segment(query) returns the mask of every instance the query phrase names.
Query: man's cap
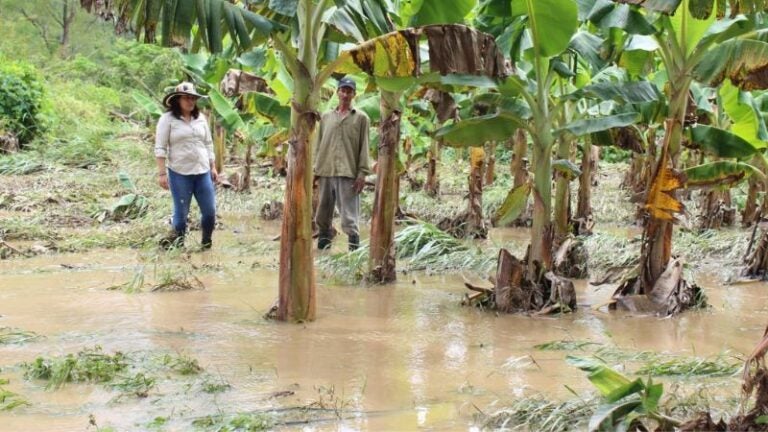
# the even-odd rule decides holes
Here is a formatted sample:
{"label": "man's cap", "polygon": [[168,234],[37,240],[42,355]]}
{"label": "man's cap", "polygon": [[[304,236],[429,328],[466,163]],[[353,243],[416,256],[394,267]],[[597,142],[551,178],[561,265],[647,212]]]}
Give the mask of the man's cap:
{"label": "man's cap", "polygon": [[348,87],[356,91],[356,85],[355,81],[350,78],[346,77],[342,77],[338,82],[338,84],[337,88]]}

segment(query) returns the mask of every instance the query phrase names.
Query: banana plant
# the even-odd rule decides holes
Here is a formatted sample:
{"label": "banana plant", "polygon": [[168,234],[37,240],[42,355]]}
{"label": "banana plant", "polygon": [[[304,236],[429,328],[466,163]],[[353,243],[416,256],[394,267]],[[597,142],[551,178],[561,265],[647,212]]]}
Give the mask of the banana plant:
{"label": "banana plant", "polygon": [[[674,0],[643,2],[636,6],[598,0],[582,2],[588,20],[597,26],[606,25],[624,30],[628,35],[626,46],[643,46],[628,62],[635,64],[655,55],[660,59],[667,100],[667,107],[663,122],[665,134],[662,148],[656,160],[656,168],[646,198],[645,208],[649,219],[646,225],[638,277],[626,281],[616,293],[650,295],[671,261],[672,235],[674,216],[684,210],[677,196],[677,191],[685,185],[685,179],[676,169],[683,139],[690,90],[693,80],[716,88],[726,79],[742,90],[764,88],[768,83],[761,80],[759,72],[768,64],[768,44],[760,40],[765,31],[759,29],[751,1],[733,1],[730,10],[722,3],[711,0]],[[688,131],[693,142],[717,157],[748,158],[764,146],[753,136],[745,139],[721,129],[698,124]],[[642,32],[630,27],[617,22],[603,23],[602,17],[627,9],[639,12],[642,7],[647,13],[640,16],[656,29],[651,38],[647,37],[647,31]]]}

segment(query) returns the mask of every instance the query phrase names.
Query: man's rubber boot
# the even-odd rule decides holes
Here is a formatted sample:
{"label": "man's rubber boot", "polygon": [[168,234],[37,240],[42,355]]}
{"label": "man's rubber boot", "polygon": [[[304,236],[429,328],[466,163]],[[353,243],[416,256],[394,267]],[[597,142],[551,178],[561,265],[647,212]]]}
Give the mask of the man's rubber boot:
{"label": "man's rubber boot", "polygon": [[358,249],[360,244],[359,235],[349,235],[348,237],[349,251],[354,251]]}
{"label": "man's rubber boot", "polygon": [[212,234],[213,230],[208,231],[204,228],[202,234],[201,246],[202,250],[208,250],[212,248]]}
{"label": "man's rubber boot", "polygon": [[171,231],[171,232],[160,240],[159,244],[163,249],[168,250],[176,248],[180,248],[184,246],[184,234],[174,230]]}
{"label": "man's rubber boot", "polygon": [[317,246],[319,250],[326,250],[330,248],[331,246],[332,240],[331,235],[329,232],[321,231],[319,234],[318,239]]}

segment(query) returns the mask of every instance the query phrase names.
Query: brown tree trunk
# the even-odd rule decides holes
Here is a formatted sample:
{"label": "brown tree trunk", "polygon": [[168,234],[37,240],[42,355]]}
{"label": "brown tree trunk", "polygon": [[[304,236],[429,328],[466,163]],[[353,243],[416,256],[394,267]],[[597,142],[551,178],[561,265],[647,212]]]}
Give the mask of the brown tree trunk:
{"label": "brown tree trunk", "polygon": [[440,159],[440,152],[442,141],[433,140],[433,141],[427,155],[428,159],[427,176],[424,188],[426,193],[430,196],[437,196],[439,193],[439,179],[437,171],[437,167]]}
{"label": "brown tree trunk", "polygon": [[482,207],[483,181],[484,177],[483,172],[485,157],[485,152],[483,147],[470,147],[470,164],[469,185],[468,208],[466,236],[476,238],[485,238],[487,235],[487,228],[484,223]]}
{"label": "brown tree trunk", "polygon": [[484,181],[484,185],[487,186],[492,184],[495,178],[496,150],[496,143],[497,142],[493,141],[488,144],[488,148],[486,162],[485,176]]}
{"label": "brown tree trunk", "polygon": [[378,283],[384,283],[396,281],[394,231],[394,222],[398,201],[398,180],[397,165],[400,131],[401,111],[398,107],[400,94],[382,91],[381,100],[382,120],[380,124],[380,142],[378,150],[376,184],[370,235],[369,280]]}
{"label": "brown tree trunk", "polygon": [[729,190],[710,190],[701,192],[700,201],[699,229],[718,229],[724,226],[732,226],[735,219],[735,209],[732,208],[731,196]]}
{"label": "brown tree trunk", "polygon": [[[315,304],[316,300],[312,244],[312,171],[311,139],[318,120],[318,114],[309,107],[299,105],[295,99],[292,108],[292,129],[288,152],[289,164],[286,183],[281,241],[279,285],[279,300],[276,318],[285,321],[310,321],[315,319]],[[296,87],[308,83],[295,83]]]}
{"label": "brown tree trunk", "polygon": [[749,187],[747,190],[747,201],[744,207],[744,211],[741,212],[741,226],[746,227],[750,226],[754,223],[757,216],[757,193],[761,185],[754,177],[750,177],[748,181]]}

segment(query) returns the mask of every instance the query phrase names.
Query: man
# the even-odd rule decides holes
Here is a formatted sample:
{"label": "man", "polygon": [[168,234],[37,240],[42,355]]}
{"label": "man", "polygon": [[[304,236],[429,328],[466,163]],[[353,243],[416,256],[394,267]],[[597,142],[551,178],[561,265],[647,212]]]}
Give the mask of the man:
{"label": "man", "polygon": [[368,151],[369,133],[369,119],[365,113],[352,107],[352,101],[356,94],[356,84],[352,79],[345,77],[338,81],[337,92],[339,103],[336,109],[325,113],[322,117],[317,134],[317,143],[315,155],[314,174],[318,181],[318,203],[315,220],[319,230],[318,249],[322,250],[330,248],[333,235],[332,222],[335,205],[338,209],[341,219],[342,230],[348,235],[349,251],[357,250],[360,241],[358,224],[360,200],[359,195],[365,184],[365,175],[370,172]]}

